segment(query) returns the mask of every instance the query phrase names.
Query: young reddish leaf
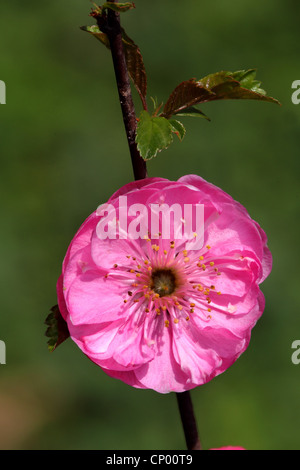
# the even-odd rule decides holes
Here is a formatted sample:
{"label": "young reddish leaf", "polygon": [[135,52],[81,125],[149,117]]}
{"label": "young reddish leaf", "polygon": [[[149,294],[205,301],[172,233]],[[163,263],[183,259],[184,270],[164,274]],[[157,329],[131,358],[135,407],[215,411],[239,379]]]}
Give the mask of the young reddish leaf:
{"label": "young reddish leaf", "polygon": [[172,132],[176,134],[180,141],[182,141],[186,133],[186,129],[185,128],[181,122],[177,120],[169,120],[169,122],[172,128]]}
{"label": "young reddish leaf", "polygon": [[161,116],[169,118],[173,115],[183,114],[187,115],[186,111],[197,104],[215,100],[228,99],[248,99],[264,101],[280,104],[277,100],[271,97],[267,96],[265,91],[261,88],[261,82],[255,80],[256,73],[254,69],[234,72],[223,71],[209,75],[197,81],[194,79],[183,82],[177,86],[168,99],[165,105]]}
{"label": "young reddish leaf", "polygon": [[131,9],[133,9],[135,8],[135,4],[133,2],[119,3],[110,2],[106,2],[102,7],[103,11],[105,9],[110,9],[117,12],[125,12]]}
{"label": "young reddish leaf", "polygon": [[172,135],[173,129],[169,121],[162,117],[153,117],[146,111],[142,111],[137,127],[136,142],[140,154],[144,160],[149,160],[157,155],[157,153],[166,148],[170,145],[173,139]]}
{"label": "young reddish leaf", "polygon": [[126,61],[129,75],[141,99],[143,107],[146,111],[147,107],[146,98],[147,92],[147,76],[141,52],[138,46],[134,42],[131,38],[129,38],[123,28],[122,30],[122,35],[125,54]]}
{"label": "young reddish leaf", "polygon": [[182,82],[178,85],[171,94],[166,103],[164,107],[163,112],[161,116],[168,118],[181,112],[185,109],[195,105],[198,103],[208,101],[209,97],[213,96],[212,92],[194,79]]}
{"label": "young reddish leaf", "polygon": [[199,84],[212,92],[212,94],[207,101],[211,101],[223,99],[247,99],[271,102],[280,104],[277,100],[271,97],[267,96],[265,91],[260,88],[261,82],[254,80],[256,74],[255,70],[251,69],[250,70],[233,72],[224,71],[209,75],[198,81]]}
{"label": "young reddish leaf", "polygon": [[57,304],[56,306],[52,307],[50,314],[46,317],[45,323],[48,327],[45,334],[49,339],[47,343],[49,351],[52,352],[63,342],[67,339],[70,335],[67,324],[61,315]]}
{"label": "young reddish leaf", "polygon": [[[141,99],[144,109],[147,109],[146,97],[147,93],[147,77],[142,55],[140,49],[134,42],[126,33],[122,27],[122,37],[125,56],[126,61],[129,75]],[[109,49],[110,49],[110,45],[108,37],[105,33],[101,32],[97,24],[92,26],[84,26],[80,28],[84,31],[88,32],[91,34]]]}

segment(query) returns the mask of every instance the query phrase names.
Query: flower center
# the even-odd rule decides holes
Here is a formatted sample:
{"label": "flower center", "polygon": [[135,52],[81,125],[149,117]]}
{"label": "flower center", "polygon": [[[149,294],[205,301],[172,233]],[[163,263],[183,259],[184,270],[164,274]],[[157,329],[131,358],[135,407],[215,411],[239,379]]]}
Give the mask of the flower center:
{"label": "flower center", "polygon": [[157,294],[161,297],[165,296],[170,295],[174,292],[177,286],[177,282],[175,274],[172,269],[158,269],[152,272],[151,279],[151,289]]}

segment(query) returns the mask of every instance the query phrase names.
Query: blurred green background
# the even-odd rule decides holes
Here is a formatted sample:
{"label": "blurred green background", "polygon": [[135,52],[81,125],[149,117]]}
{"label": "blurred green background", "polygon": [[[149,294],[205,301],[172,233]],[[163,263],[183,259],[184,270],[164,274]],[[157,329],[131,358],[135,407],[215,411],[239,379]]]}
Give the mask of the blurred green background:
{"label": "blurred green background", "polygon": [[[1,117],[1,298],[0,339],[6,342],[8,364],[0,366],[0,449],[185,449],[185,444],[174,394],[160,395],[155,392],[137,390],[109,377],[86,358],[70,339],[52,354],[47,351],[44,320],[56,300],[55,285],[68,244],[82,221],[118,188],[133,179],[109,51],[78,27],[94,22],[88,15],[92,4],[88,1],[16,1],[1,3],[0,79],[7,85],[7,104],[0,107]],[[169,0],[136,0],[136,10],[122,15],[122,25],[142,50],[148,75],[149,95],[163,101],[179,82],[221,70],[258,69],[258,77],[269,94],[282,102],[282,107],[267,103],[231,101],[208,103],[201,108],[213,121],[183,119],[188,133],[183,142],[178,141],[148,164],[149,175],[178,179],[182,174],[195,173],[221,187],[242,203],[267,232],[274,259],[273,271],[262,287],[266,300],[265,313],[254,330],[249,348],[227,372],[207,384],[191,391],[204,449],[236,444],[251,449],[300,449],[299,422],[300,367],[291,363],[292,341],[300,339],[299,252],[299,140],[300,106],[291,104],[292,82],[300,79],[299,56],[299,29],[300,3],[294,0],[254,2],[249,0],[204,2],[195,0],[186,4]]]}

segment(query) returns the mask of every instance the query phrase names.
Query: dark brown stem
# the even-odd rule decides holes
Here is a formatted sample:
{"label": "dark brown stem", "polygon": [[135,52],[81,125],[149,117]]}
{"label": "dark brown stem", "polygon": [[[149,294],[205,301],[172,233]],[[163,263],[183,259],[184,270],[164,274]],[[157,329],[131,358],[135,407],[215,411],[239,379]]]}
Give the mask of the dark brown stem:
{"label": "dark brown stem", "polygon": [[146,163],[140,155],[135,141],[137,124],[136,116],[131,91],[130,81],[123,47],[121,26],[120,25],[120,14],[110,9],[107,14],[96,17],[99,28],[108,36],[113,62],[117,85],[124,123],[130,152],[135,180],[146,178],[147,176],[147,170]]}
{"label": "dark brown stem", "polygon": [[185,437],[188,450],[201,450],[201,445],[198,433],[196,420],[195,417],[191,398],[189,390],[181,393],[176,393],[179,409],[183,427]]}

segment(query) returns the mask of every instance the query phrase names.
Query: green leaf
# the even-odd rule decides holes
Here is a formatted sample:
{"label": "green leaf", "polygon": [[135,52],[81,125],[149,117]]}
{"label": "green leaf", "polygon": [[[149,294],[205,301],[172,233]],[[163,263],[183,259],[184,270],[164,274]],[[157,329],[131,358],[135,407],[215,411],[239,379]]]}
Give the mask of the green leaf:
{"label": "green leaf", "polygon": [[241,86],[248,89],[252,89],[254,83],[261,85],[261,83],[256,80],[255,81],[256,74],[256,70],[254,69],[250,69],[246,71],[244,70],[233,72],[231,72],[227,73],[233,78],[238,81],[239,81]]}
{"label": "green leaf", "polygon": [[181,122],[177,120],[169,120],[169,122],[172,128],[172,132],[176,134],[180,141],[182,141],[186,133],[186,129],[185,128]]}
{"label": "green leaf", "polygon": [[47,343],[49,351],[52,352],[63,342],[67,339],[70,335],[67,324],[61,315],[57,304],[56,306],[52,307],[50,314],[46,317],[45,323],[48,327],[45,334],[49,339]]}
{"label": "green leaf", "polygon": [[110,9],[117,12],[125,12],[131,9],[133,9],[135,8],[135,4],[133,2],[119,3],[110,2],[106,2],[102,7],[103,11],[105,9]]}
{"label": "green leaf", "polygon": [[157,153],[166,148],[170,145],[173,139],[172,136],[173,129],[169,121],[162,117],[152,117],[147,111],[143,111],[140,116],[137,128],[136,141],[140,154],[144,160],[149,160],[157,155]]}
{"label": "green leaf", "polygon": [[91,34],[109,49],[110,49],[110,45],[109,40],[106,34],[100,31],[99,27],[97,25],[94,25],[90,26],[83,26],[79,28],[82,30],[88,32]]}

